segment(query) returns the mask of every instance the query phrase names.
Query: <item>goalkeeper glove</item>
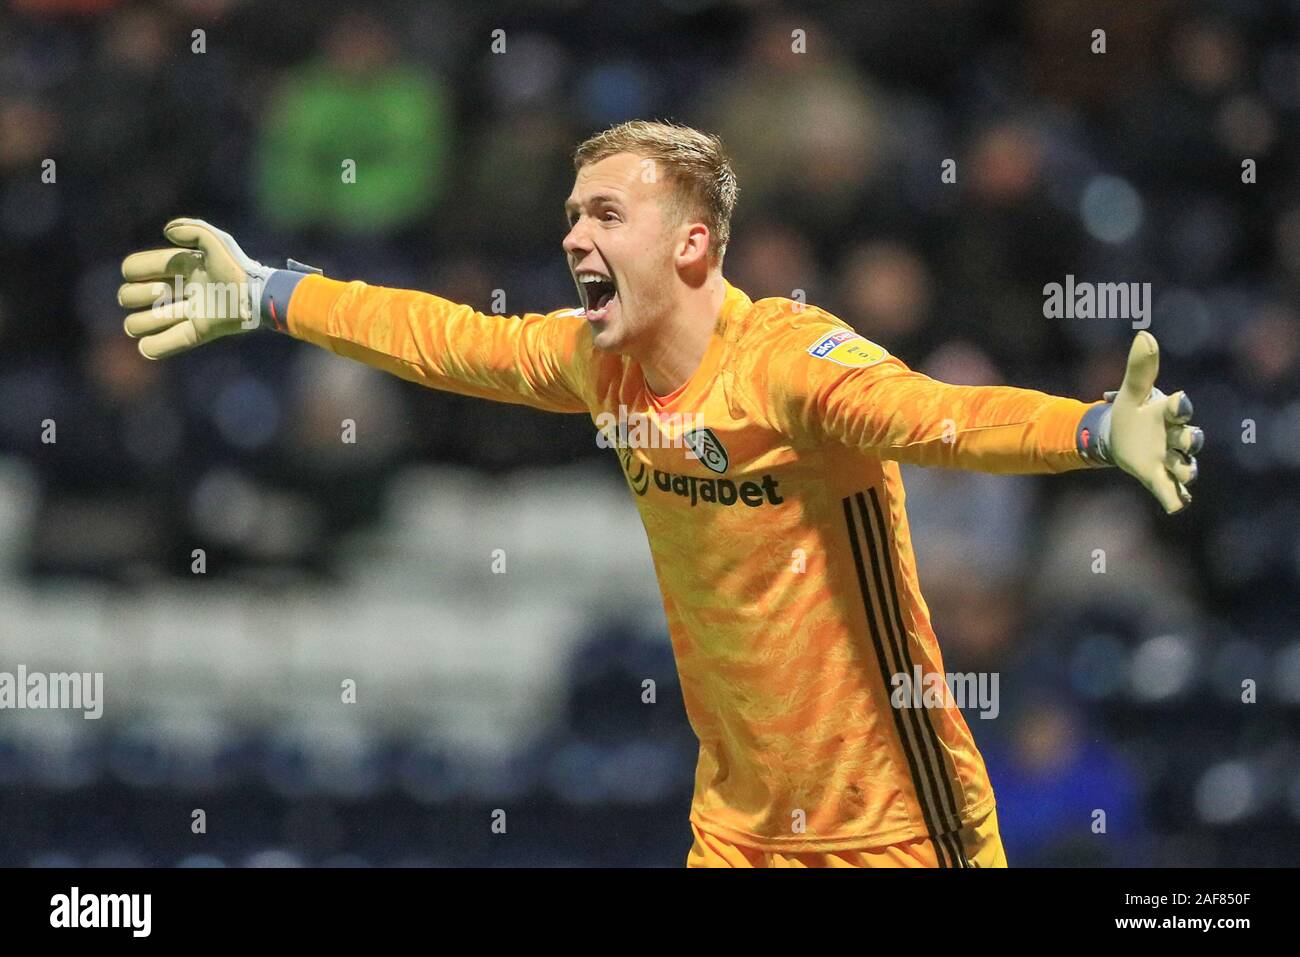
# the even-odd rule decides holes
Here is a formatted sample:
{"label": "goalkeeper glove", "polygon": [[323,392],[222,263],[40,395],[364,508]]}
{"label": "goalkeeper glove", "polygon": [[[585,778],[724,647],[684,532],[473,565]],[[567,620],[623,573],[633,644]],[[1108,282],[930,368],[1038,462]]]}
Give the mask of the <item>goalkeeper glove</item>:
{"label": "goalkeeper glove", "polygon": [[1139,480],[1171,514],[1182,510],[1192,499],[1185,486],[1197,477],[1196,453],[1203,447],[1204,435],[1202,429],[1188,425],[1193,411],[1191,400],[1181,391],[1169,396],[1154,387],[1159,365],[1159,349],[1154,336],[1145,331],[1138,333],[1130,349],[1125,376],[1118,391],[1105,393],[1106,404],[1093,405],[1082,418],[1077,431],[1077,446],[1084,457],[1095,464],[1115,465]]}
{"label": "goalkeeper glove", "polygon": [[285,270],[272,269],[248,257],[230,235],[201,220],[180,218],[170,221],[163,231],[174,247],[133,253],[122,262],[122,274],[126,282],[118,290],[118,304],[124,308],[141,310],[128,315],[123,326],[128,336],[139,339],[139,352],[150,360],[169,357],[218,338],[268,325],[284,330],[284,316],[292,290],[304,275],[321,271],[289,260]]}

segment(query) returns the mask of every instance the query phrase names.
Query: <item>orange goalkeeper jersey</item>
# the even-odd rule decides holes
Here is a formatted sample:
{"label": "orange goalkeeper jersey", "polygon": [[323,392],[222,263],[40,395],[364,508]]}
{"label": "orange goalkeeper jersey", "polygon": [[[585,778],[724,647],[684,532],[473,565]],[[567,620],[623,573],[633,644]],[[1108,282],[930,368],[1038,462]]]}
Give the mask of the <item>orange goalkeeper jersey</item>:
{"label": "orange goalkeeper jersey", "polygon": [[597,352],[581,309],[508,317],[487,315],[431,295],[308,276],[294,290],[286,318],[290,334],[428,386],[558,412],[587,413],[614,441],[651,546],[688,715],[700,744],[691,818],[700,828],[745,846],[795,852],[874,847],[920,837],[934,840],[941,862],[956,864],[952,834],[993,807],[993,790],[967,724],[950,696],[931,707],[893,707],[898,675],[942,675],[945,670],[916,574],[898,462],[1009,473],[1058,472],[1088,466],[1076,449],[1075,428],[1089,404],[1019,388],[950,386],[919,374],[824,310],[776,297],[755,302],[731,285],[700,368],[668,398],[651,394],[634,359]]}

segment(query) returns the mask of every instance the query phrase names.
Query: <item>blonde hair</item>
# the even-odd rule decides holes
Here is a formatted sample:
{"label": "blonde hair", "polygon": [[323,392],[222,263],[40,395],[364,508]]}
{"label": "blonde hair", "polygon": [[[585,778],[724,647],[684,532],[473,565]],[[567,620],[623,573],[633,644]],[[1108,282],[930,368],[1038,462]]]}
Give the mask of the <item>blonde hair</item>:
{"label": "blonde hair", "polygon": [[730,237],[730,220],[736,204],[738,189],[736,177],[722,143],[717,136],[668,122],[633,120],[616,125],[590,138],[578,146],[574,154],[575,171],[619,153],[632,153],[663,166],[674,187],[673,211],[680,222],[689,217],[707,224],[711,234],[710,261],[715,266],[720,263]]}

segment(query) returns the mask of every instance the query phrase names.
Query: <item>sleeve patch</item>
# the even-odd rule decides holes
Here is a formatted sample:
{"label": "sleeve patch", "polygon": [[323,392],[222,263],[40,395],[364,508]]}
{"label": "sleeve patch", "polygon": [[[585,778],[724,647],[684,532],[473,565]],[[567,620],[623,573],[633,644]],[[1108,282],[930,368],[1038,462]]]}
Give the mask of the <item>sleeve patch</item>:
{"label": "sleeve patch", "polygon": [[843,366],[854,368],[871,366],[884,360],[889,355],[884,348],[851,330],[841,330],[822,336],[806,351],[816,358],[826,359]]}

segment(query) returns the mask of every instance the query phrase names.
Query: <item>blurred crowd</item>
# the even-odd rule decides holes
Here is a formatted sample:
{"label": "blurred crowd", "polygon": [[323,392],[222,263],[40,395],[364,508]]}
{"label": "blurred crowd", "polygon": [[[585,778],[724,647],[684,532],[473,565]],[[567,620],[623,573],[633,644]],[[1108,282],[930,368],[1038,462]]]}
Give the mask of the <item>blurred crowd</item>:
{"label": "blurred crowd", "polygon": [[[1010,478],[907,470],[908,504],[924,587],[950,670],[993,670],[1003,674],[1004,721],[971,720],[997,793],[1011,863],[1293,863],[1300,854],[1300,8],[1280,0],[874,0],[840,4],[659,0],[642,4],[10,0],[0,7],[0,570],[10,581],[88,580],[138,590],[188,574],[196,545],[208,548],[213,574],[240,583],[288,573],[319,581],[339,576],[334,543],[373,526],[382,509],[380,489],[399,469],[445,463],[488,475],[587,461],[621,481],[585,417],[548,415],[419,389],[286,339],[256,334],[158,364],[144,361],[121,331],[119,261],[128,251],[162,245],[161,226],[174,215],[205,217],[269,265],[289,256],[322,267],[328,276],[419,288],[487,310],[546,311],[575,303],[560,245],[573,146],[592,132],[631,117],[668,118],[719,132],[732,154],[742,190],[723,273],[751,296],[799,296],[831,310],[908,363],[945,382],[1010,384],[1093,399],[1118,382],[1133,328],[1125,320],[1044,318],[1044,285],[1079,280],[1151,283],[1151,326],[1163,349],[1159,385],[1188,391],[1207,435],[1192,509],[1167,520],[1134,483],[1113,474]],[[689,760],[670,798],[629,814],[645,823],[646,841],[622,858],[535,849],[526,862],[680,863],[686,849],[662,845],[686,833]],[[110,760],[80,793],[134,807]],[[48,851],[44,838],[0,845],[0,860],[21,864]],[[306,864],[334,858],[311,851],[301,821],[278,839]],[[1107,807],[1117,840],[1098,842],[1078,823]],[[575,735],[601,723],[600,697],[566,726]],[[421,861],[480,862],[473,849],[414,855]],[[617,674],[617,626],[595,645]],[[364,853],[376,863],[411,858],[387,846]],[[126,856],[147,863],[173,863],[166,848]],[[24,803],[0,789],[0,805],[24,821]],[[357,422],[358,443],[340,444],[339,421]],[[1242,681],[1255,681],[1258,704],[1241,704]]]}

